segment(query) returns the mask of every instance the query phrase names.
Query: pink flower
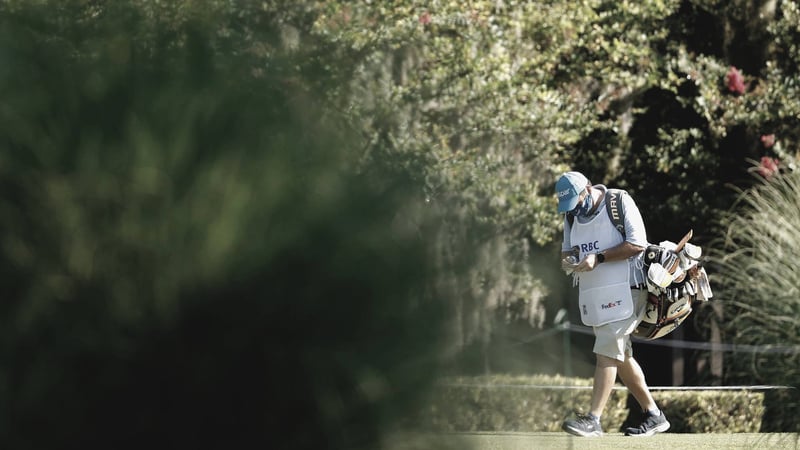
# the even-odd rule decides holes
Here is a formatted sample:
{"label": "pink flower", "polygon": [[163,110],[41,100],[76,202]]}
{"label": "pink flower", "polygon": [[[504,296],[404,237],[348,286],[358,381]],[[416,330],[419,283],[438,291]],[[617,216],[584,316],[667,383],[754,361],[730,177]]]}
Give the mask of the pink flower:
{"label": "pink flower", "polygon": [[771,148],[775,143],[775,136],[774,134],[770,134],[768,135],[762,135],[760,138],[762,145],[766,148]]}
{"label": "pink flower", "polygon": [[758,173],[765,178],[769,178],[773,175],[777,173],[779,169],[779,160],[777,159],[766,156],[762,156],[760,160],[760,164],[757,169]]}
{"label": "pink flower", "polygon": [[744,79],[740,71],[735,67],[731,66],[726,76],[726,81],[727,87],[729,91],[738,94],[743,94],[745,91]]}
{"label": "pink flower", "polygon": [[429,25],[432,20],[430,13],[428,11],[424,11],[419,17],[419,22],[424,25]]}

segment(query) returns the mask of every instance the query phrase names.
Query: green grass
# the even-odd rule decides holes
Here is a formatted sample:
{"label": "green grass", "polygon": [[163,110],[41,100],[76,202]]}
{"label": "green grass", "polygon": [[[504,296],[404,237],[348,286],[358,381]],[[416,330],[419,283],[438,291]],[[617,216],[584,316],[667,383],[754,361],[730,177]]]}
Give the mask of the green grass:
{"label": "green grass", "polygon": [[385,448],[389,450],[543,450],[551,449],[598,450],[648,449],[673,450],[689,449],[696,450],[747,449],[800,449],[800,435],[791,433],[717,433],[697,434],[665,433],[646,438],[637,438],[627,437],[620,433],[606,433],[603,437],[593,438],[580,438],[571,436],[565,433],[537,432],[535,433],[453,433],[439,434],[417,433],[400,433],[392,436]]}

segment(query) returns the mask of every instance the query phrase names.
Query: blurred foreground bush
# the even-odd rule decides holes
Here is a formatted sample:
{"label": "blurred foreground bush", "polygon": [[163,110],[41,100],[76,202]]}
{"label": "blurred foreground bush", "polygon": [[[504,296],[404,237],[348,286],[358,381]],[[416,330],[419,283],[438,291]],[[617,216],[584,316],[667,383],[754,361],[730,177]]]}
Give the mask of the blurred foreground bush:
{"label": "blurred foreground bush", "polygon": [[0,372],[0,447],[18,449],[175,447],[180,448],[372,448],[395,418],[411,410],[434,373],[441,318],[439,304],[432,302],[427,234],[432,224],[414,196],[417,189],[399,173],[390,173],[375,165],[355,173],[344,149],[357,144],[319,103],[309,83],[279,75],[296,61],[274,55],[265,69],[253,70],[245,56],[221,56],[210,37],[218,30],[199,20],[173,23],[148,35],[147,16],[134,8],[74,9],[65,4],[59,14],[45,15],[36,9],[45,2],[0,4]]}

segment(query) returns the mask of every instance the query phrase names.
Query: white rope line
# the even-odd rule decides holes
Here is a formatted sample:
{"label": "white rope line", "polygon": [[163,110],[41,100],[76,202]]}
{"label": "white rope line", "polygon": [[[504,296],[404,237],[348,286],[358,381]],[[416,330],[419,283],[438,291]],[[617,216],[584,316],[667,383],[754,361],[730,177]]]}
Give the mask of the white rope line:
{"label": "white rope line", "polygon": [[[647,340],[632,336],[632,341],[636,343],[677,348],[716,351],[747,353],[799,354],[800,354],[800,345],[777,345],[773,344],[759,345],[735,344],[706,342],[677,340],[672,339],[668,340]],[[563,324],[560,329],[568,328],[571,331],[585,334],[594,335],[593,330],[589,327],[572,324]]]}

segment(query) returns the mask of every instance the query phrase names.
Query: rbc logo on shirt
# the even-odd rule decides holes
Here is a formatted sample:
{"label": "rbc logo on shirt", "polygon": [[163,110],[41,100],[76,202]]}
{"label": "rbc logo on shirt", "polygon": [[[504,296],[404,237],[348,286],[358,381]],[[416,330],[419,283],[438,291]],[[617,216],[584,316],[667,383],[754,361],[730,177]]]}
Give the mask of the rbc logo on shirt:
{"label": "rbc logo on shirt", "polygon": [[588,253],[599,250],[599,241],[593,241],[595,242],[584,243],[580,245],[580,249],[582,254]]}

